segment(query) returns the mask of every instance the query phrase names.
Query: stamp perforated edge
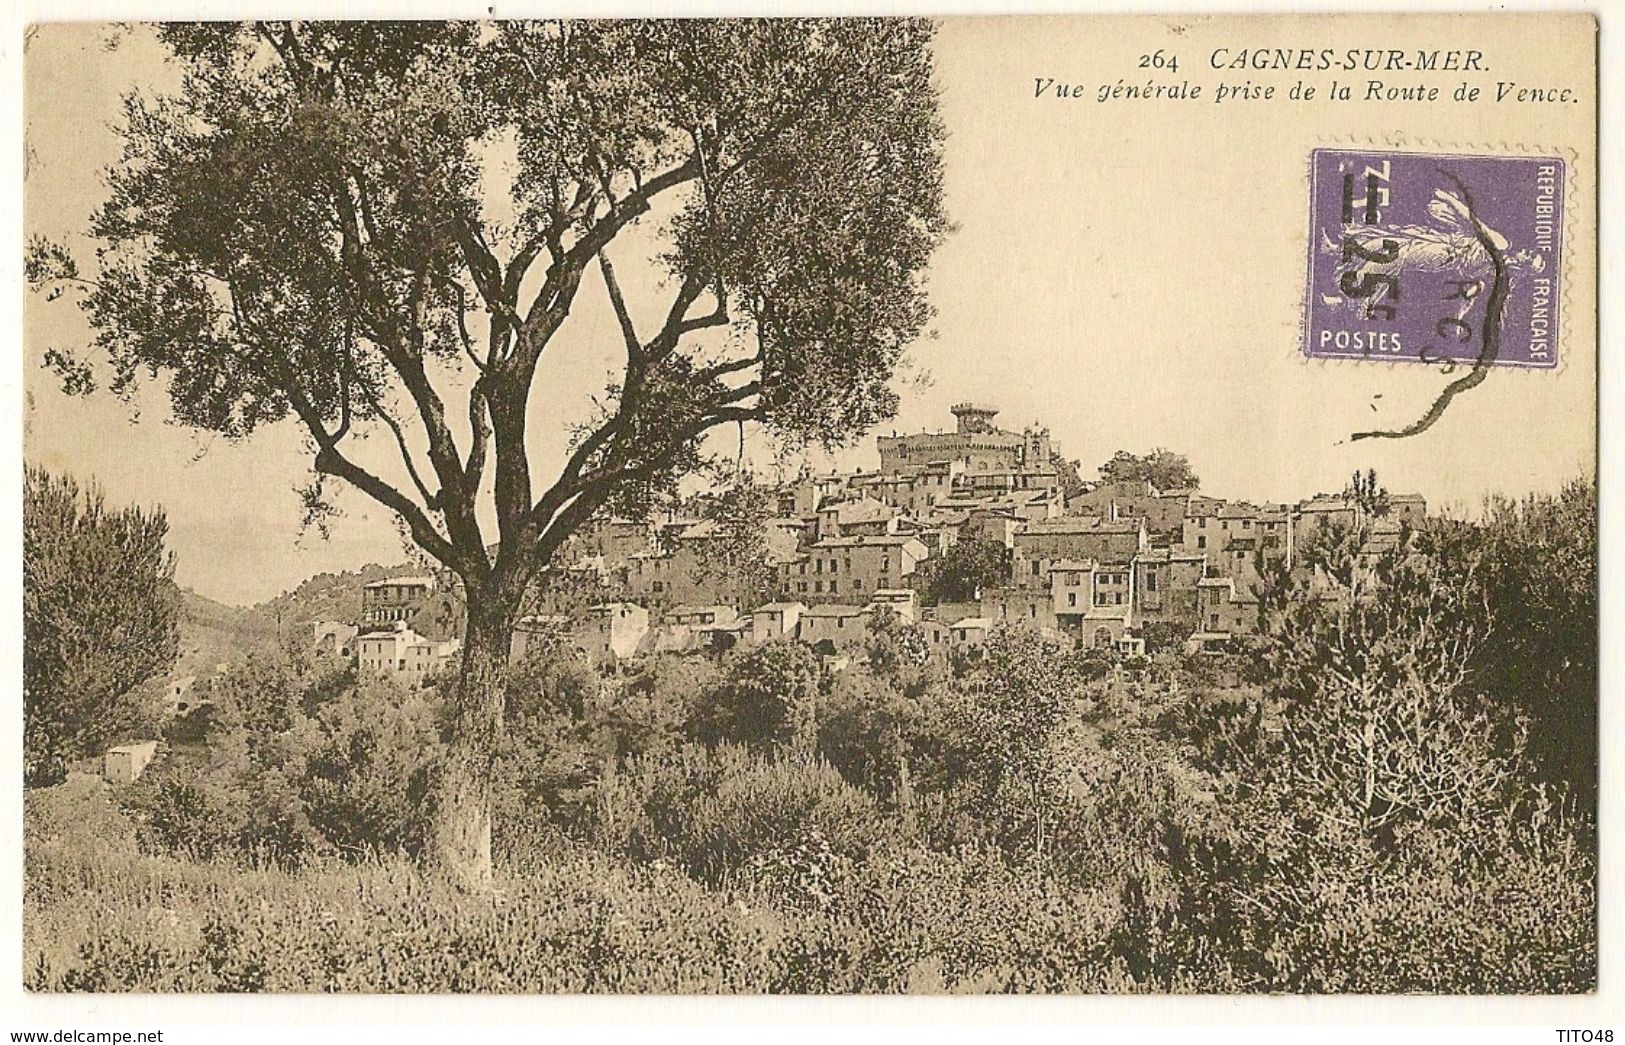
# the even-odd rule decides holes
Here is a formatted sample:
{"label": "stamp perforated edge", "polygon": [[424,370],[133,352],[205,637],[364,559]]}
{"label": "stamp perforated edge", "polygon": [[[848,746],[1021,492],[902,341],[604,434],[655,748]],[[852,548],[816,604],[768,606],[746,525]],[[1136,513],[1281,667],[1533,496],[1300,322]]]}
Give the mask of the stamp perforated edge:
{"label": "stamp perforated edge", "polygon": [[[1306,146],[1302,162],[1305,220],[1298,246],[1306,251],[1313,239],[1315,220],[1313,209],[1313,161],[1316,150],[1382,150],[1446,156],[1528,158],[1549,156],[1561,159],[1564,165],[1563,194],[1562,249],[1558,259],[1559,287],[1558,298],[1564,319],[1573,315],[1572,298],[1578,220],[1572,203],[1578,198],[1579,155],[1575,147],[1523,142],[1456,142],[1396,134],[1376,137],[1319,135]],[[1418,371],[1430,366],[1409,360],[1336,358],[1311,355],[1307,350],[1310,301],[1312,292],[1311,259],[1307,254],[1302,291],[1297,300],[1297,335],[1291,350],[1293,357],[1303,366],[1380,368]],[[1574,345],[1573,323],[1561,323],[1556,346],[1558,359],[1555,366],[1501,365],[1494,367],[1496,373],[1548,375],[1560,374],[1568,368]],[[1464,365],[1457,363],[1455,373],[1460,373]]]}

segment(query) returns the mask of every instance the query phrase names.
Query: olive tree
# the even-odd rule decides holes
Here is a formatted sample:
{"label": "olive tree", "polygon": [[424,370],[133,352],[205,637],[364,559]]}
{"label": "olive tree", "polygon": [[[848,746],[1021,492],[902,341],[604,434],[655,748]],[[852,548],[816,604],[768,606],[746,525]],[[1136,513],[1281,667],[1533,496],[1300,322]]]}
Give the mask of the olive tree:
{"label": "olive tree", "polygon": [[[416,545],[461,580],[470,606],[431,852],[458,879],[481,885],[490,878],[490,766],[503,719],[498,673],[525,586],[568,536],[597,514],[645,507],[700,463],[707,431],[754,421],[782,440],[840,443],[894,411],[889,375],[929,318],[921,273],[947,228],[942,206],[941,127],[932,80],[931,25],[918,20],[765,20],[168,24],[155,30],[184,74],[182,90],[158,98],[136,91],[125,100],[122,159],[108,174],[109,196],[90,221],[95,271],[61,244],[33,243],[28,261],[32,280],[80,290],[104,364],[53,347],[51,358],[72,390],[88,391],[105,368],[117,393],[162,377],[178,422],[238,439],[288,418],[305,432],[314,458],[309,512],[329,510],[327,482],[345,483],[394,511]],[[620,371],[585,423],[549,390],[548,363],[584,288],[602,291],[617,320]],[[657,315],[639,315],[612,259],[640,224],[660,244],[636,271],[666,298]],[[532,435],[548,422],[573,432],[562,468],[537,475]],[[369,432],[399,448],[399,468],[371,467],[353,448]]]}

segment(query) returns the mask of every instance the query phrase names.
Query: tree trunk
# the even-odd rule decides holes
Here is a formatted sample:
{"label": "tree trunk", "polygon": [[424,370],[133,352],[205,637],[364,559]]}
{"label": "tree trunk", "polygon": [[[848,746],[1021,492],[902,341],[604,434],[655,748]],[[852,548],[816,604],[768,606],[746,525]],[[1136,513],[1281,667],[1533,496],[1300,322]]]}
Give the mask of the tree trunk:
{"label": "tree trunk", "polygon": [[1042,861],[1044,852],[1044,822],[1042,806],[1036,782],[1029,781],[1029,784],[1035,818],[1036,832],[1035,857],[1038,861]]}
{"label": "tree trunk", "polygon": [[1366,718],[1362,734],[1362,741],[1364,760],[1363,799],[1363,820],[1368,827],[1374,815],[1374,805],[1376,778],[1376,711],[1370,706],[1371,699],[1368,693],[1365,697],[1366,709]]}
{"label": "tree trunk", "polygon": [[491,797],[496,745],[502,729],[504,714],[501,675],[506,659],[511,623],[508,612],[479,606],[471,592],[461,674],[452,697],[453,728],[438,791],[431,856],[436,866],[455,882],[473,890],[488,891],[492,884],[492,828]]}

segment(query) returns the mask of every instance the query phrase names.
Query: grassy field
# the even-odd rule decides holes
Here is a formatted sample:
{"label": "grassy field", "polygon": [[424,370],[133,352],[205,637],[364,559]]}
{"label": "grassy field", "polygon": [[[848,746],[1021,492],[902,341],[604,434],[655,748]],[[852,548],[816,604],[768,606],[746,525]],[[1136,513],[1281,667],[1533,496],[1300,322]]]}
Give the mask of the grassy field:
{"label": "grassy field", "polygon": [[[63,786],[29,793],[23,977],[30,990],[175,991],[789,992],[1126,990],[1135,984],[1105,958],[1114,902],[1108,896],[1062,895],[992,864],[926,862],[899,855],[857,873],[869,887],[846,891],[835,906],[808,905],[771,888],[711,889],[660,863],[632,867],[586,850],[566,850],[501,873],[497,895],[473,898],[426,878],[406,862],[320,863],[292,872],[142,854],[134,841],[136,830],[98,780],[77,776]],[[1074,931],[1056,933],[1058,919]]]}
{"label": "grassy field", "polygon": [[1473,884],[1447,869],[1385,884],[1341,907],[1334,899],[1316,915],[1222,906],[1225,884],[1171,877],[1165,843],[1146,838],[1143,855],[1109,838],[1099,844],[1126,853],[1134,869],[1083,887],[982,852],[941,852],[901,839],[854,859],[831,850],[816,832],[790,849],[759,852],[723,881],[709,883],[664,859],[638,860],[559,838],[541,838],[502,859],[496,894],[471,897],[427,876],[402,857],[353,863],[319,858],[296,870],[143,853],[135,824],[100,780],[77,775],[61,786],[28,793],[23,978],[30,990],[95,991],[822,993],[923,992],[1568,992],[1594,989],[1596,944],[1592,874],[1554,857],[1514,860],[1494,882]]}

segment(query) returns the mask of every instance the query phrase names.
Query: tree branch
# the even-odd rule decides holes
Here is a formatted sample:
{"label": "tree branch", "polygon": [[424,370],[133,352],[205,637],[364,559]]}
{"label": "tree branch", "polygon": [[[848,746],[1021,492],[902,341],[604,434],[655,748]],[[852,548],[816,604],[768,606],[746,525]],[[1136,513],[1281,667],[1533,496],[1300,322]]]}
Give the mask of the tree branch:
{"label": "tree branch", "polygon": [[643,349],[614,272],[612,264],[606,252],[601,252],[598,256],[600,267],[607,291],[621,329],[629,359],[629,364],[643,356]]}
{"label": "tree branch", "polygon": [[429,491],[413,461],[402,427],[389,411],[381,403],[375,391],[368,385],[362,382],[362,390],[374,412],[394,434],[401,457],[409,475],[423,499],[425,506],[430,509],[436,509],[439,505],[439,496]]}

